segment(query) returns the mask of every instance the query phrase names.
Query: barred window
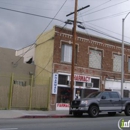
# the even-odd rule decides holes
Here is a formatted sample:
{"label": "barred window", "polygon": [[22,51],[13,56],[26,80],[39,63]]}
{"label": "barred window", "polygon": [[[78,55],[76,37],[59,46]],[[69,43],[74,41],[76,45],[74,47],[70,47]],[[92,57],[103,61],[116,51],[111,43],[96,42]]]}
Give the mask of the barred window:
{"label": "barred window", "polygon": [[14,80],[14,84],[16,84],[22,86],[26,86],[26,81]]}
{"label": "barred window", "polygon": [[113,57],[113,71],[117,72],[121,72],[121,55],[114,54]]}
{"label": "barred window", "polygon": [[101,68],[102,60],[102,52],[98,50],[96,50],[90,49],[89,54],[89,67],[94,68],[101,69],[102,67]]}

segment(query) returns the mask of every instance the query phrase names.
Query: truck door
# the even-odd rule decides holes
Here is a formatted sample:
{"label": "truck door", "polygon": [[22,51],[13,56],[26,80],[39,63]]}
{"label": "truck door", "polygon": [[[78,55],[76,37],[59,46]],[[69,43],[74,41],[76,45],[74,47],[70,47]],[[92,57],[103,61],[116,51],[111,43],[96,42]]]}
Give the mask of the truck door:
{"label": "truck door", "polygon": [[118,93],[119,92],[111,92],[110,95],[113,106],[113,110],[118,110],[119,112],[122,108],[122,102],[121,98]]}
{"label": "truck door", "polygon": [[111,110],[113,106],[110,96],[109,92],[103,92],[101,96],[101,98],[99,102],[99,104],[100,110],[107,111]]}

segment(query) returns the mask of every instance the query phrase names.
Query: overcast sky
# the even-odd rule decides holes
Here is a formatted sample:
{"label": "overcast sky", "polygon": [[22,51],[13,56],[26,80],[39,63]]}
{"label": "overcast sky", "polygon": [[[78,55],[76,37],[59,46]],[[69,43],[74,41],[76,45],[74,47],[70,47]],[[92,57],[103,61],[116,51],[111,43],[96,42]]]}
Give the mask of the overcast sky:
{"label": "overcast sky", "polygon": [[[88,29],[82,30],[77,28],[77,30],[90,34],[97,35],[103,37],[107,37],[104,35],[102,35],[93,31],[88,30],[91,29],[96,30],[99,32],[105,33],[114,37],[118,38],[122,41],[122,20],[130,11],[130,0],[78,0],[78,9],[88,5],[90,5],[90,7],[83,10],[78,13],[78,21],[84,22],[83,23],[83,25]],[[40,17],[32,16],[25,14],[11,11],[4,9],[0,9],[0,47],[11,48],[17,50],[27,46],[34,43],[38,35],[42,33],[48,25],[50,23],[51,19]],[[0,0],[0,7],[10,9],[16,10],[44,16],[52,18],[56,15],[56,19],[58,19],[62,21],[66,21],[68,19],[73,19],[73,15],[66,17],[66,15],[74,11],[74,8],[75,0]],[[125,26],[124,30],[125,40],[126,41],[130,43],[130,16],[129,14],[125,20]],[[65,24],[62,22],[55,20],[52,21],[52,22],[46,30],[46,31],[50,29],[55,25],[59,25],[63,27]],[[70,28],[71,30],[72,26],[73,25],[67,25],[66,27]]]}

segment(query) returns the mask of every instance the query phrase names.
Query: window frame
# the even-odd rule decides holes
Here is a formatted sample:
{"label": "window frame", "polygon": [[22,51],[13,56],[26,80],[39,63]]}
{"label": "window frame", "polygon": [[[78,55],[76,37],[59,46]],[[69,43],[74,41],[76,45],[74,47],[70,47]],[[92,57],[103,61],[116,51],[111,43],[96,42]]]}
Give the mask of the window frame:
{"label": "window frame", "polygon": [[[89,60],[89,66],[88,64],[89,68],[98,69],[100,69],[100,70],[104,67],[102,66],[103,58],[103,50],[101,50],[97,48],[96,49],[94,48],[89,48],[89,57],[88,62]],[[99,52],[101,55],[101,59],[100,68],[98,66],[98,68],[90,65],[90,59],[91,61],[90,56],[90,52],[91,50],[97,52]],[[93,62],[94,62],[94,61],[93,60]]]}
{"label": "window frame", "polygon": [[[66,63],[71,64],[72,63],[72,53],[70,58],[71,58],[71,59],[70,63],[69,61],[65,61],[64,58],[64,47],[62,47],[66,45],[71,46],[72,49],[72,45],[73,44],[71,44],[67,42],[62,41],[62,44],[60,45],[61,51],[61,61],[62,63]],[[75,44],[75,64],[77,64],[77,54],[79,49],[79,45],[77,44]],[[72,51],[71,49],[71,54],[72,52]]]}
{"label": "window frame", "polygon": [[[116,72],[121,72],[121,62],[119,63],[120,67],[120,69],[119,67],[120,71],[114,69],[115,68],[114,65],[114,56],[117,55],[115,56],[120,56],[121,60],[120,58],[120,62],[122,60],[122,56],[120,54],[114,53],[113,52],[113,71]],[[116,68],[117,68],[117,67],[116,66]]]}

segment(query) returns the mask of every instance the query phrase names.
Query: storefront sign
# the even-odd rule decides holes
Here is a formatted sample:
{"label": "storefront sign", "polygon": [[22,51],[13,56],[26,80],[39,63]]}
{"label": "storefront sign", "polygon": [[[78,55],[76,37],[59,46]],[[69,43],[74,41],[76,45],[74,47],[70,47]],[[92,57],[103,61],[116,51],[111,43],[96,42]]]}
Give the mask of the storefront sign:
{"label": "storefront sign", "polygon": [[56,103],[56,110],[69,110],[69,108],[70,104],[68,103]]}
{"label": "storefront sign", "polygon": [[57,94],[58,81],[58,74],[54,73],[53,75],[53,79],[52,90],[52,94]]}
{"label": "storefront sign", "polygon": [[90,82],[90,80],[91,78],[87,76],[83,75],[74,75],[74,80],[76,81],[89,82]]}

